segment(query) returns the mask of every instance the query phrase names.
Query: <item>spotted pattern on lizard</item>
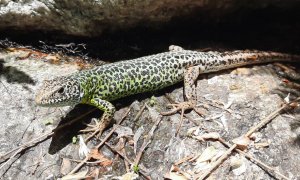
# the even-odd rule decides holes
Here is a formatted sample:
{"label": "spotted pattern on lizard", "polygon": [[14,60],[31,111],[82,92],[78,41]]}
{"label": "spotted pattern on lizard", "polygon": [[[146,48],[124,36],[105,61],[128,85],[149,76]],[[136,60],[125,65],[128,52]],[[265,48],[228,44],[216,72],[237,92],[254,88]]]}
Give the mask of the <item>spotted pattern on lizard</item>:
{"label": "spotted pattern on lizard", "polygon": [[188,90],[187,99],[195,101],[195,87],[190,87],[197,78],[199,74],[223,70],[246,65],[280,61],[295,61],[300,60],[299,56],[273,52],[253,51],[212,52],[202,52],[186,50],[180,50],[178,51],[171,51],[143,57],[131,60],[127,60],[100,66],[92,69],[79,72],[68,76],[60,77],[45,81],[41,88],[38,92],[35,100],[38,105],[43,106],[59,106],[74,105],[80,103],[93,105],[104,111],[104,114],[101,121],[104,124],[101,131],[105,128],[115,112],[115,108],[110,102],[116,99],[127,96],[139,93],[158,90],[184,80],[185,88]]}

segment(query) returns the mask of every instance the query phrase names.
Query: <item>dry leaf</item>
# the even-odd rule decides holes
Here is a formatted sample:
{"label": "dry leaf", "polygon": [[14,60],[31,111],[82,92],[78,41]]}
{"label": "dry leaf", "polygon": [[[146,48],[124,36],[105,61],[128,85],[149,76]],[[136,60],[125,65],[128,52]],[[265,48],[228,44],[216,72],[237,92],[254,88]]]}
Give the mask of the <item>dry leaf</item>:
{"label": "dry leaf", "polygon": [[241,136],[243,137],[239,137],[237,138],[232,140],[233,143],[236,144],[237,144],[237,148],[243,150],[247,149],[247,148],[250,143],[251,142],[249,138],[247,137]]}
{"label": "dry leaf", "polygon": [[88,170],[84,171],[83,171],[76,173],[68,175],[65,176],[60,179],[62,180],[73,180],[84,179],[86,176],[88,172]]}
{"label": "dry leaf", "polygon": [[211,160],[217,153],[217,150],[212,146],[210,146],[205,149],[197,160],[196,162],[197,164],[203,162]]}
{"label": "dry leaf", "polygon": [[193,136],[193,138],[194,138],[201,141],[208,140],[206,139],[218,140],[220,137],[219,133],[215,132],[210,132],[212,133],[206,133],[199,136]]}
{"label": "dry leaf", "polygon": [[189,137],[194,135],[197,136],[198,135],[200,131],[200,127],[198,126],[190,128],[187,130],[187,136],[189,136]]}
{"label": "dry leaf", "polygon": [[254,144],[255,148],[264,148],[269,146],[270,144],[270,142],[263,142],[259,143],[256,143]]}
{"label": "dry leaf", "polygon": [[90,152],[89,156],[90,160],[91,158],[96,160],[100,160],[101,162],[99,164],[105,167],[108,166],[110,166],[112,163],[112,161],[107,158],[96,149],[91,149]]}
{"label": "dry leaf", "polygon": [[170,172],[168,176],[169,177],[165,177],[172,180],[188,180],[188,178],[181,174],[176,173],[174,172]]}
{"label": "dry leaf", "polygon": [[180,172],[180,169],[176,166],[172,165],[172,166],[170,170],[165,176],[166,179],[175,180],[186,180],[191,179],[186,176],[189,176],[185,173]]}
{"label": "dry leaf", "polygon": [[64,175],[68,174],[71,170],[71,161],[68,159],[64,158],[63,157],[62,162],[60,170],[60,173]]}
{"label": "dry leaf", "polygon": [[211,167],[211,163],[210,163],[206,161],[207,162],[203,162],[196,164],[196,165],[193,170],[193,172],[198,174],[199,173],[204,170],[209,169]]}
{"label": "dry leaf", "polygon": [[218,150],[216,154],[211,160],[211,162],[214,162],[218,160],[225,152],[224,150]]}
{"label": "dry leaf", "polygon": [[114,179],[123,180],[134,180],[138,178],[139,177],[138,174],[137,174],[133,172],[129,172],[121,176],[115,177],[114,178]]}

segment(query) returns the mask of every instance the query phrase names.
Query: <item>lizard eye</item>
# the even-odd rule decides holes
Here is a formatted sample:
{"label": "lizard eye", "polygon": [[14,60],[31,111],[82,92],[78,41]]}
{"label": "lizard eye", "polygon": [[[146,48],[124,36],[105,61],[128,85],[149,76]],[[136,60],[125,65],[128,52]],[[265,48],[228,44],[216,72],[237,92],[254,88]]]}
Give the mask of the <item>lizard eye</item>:
{"label": "lizard eye", "polygon": [[63,87],[59,89],[58,92],[58,93],[62,94],[64,92],[64,88]]}

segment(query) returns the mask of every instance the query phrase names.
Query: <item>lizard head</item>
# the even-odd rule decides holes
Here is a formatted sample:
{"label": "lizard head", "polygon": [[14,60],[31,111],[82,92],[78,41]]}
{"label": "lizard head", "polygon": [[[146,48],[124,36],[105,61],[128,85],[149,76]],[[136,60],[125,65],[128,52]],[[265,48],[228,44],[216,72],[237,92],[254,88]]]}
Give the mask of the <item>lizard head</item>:
{"label": "lizard head", "polygon": [[60,77],[50,80],[45,80],[40,88],[37,92],[35,100],[36,104],[40,106],[46,106],[51,107],[51,106],[55,107],[73,105],[80,103],[82,95],[81,91],[80,84],[77,80],[69,77]]}

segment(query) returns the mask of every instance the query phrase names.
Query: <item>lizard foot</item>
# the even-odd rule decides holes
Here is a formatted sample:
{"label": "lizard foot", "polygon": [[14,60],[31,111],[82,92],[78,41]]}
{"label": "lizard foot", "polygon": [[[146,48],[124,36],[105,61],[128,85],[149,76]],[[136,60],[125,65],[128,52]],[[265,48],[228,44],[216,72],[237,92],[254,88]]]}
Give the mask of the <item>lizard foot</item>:
{"label": "lizard foot", "polygon": [[100,123],[99,122],[96,118],[93,118],[92,120],[94,123],[94,125],[89,124],[85,123],[83,124],[90,128],[86,129],[80,130],[80,132],[93,132],[97,130],[98,129],[100,128],[98,128]]}
{"label": "lizard foot", "polygon": [[86,142],[88,141],[95,136],[98,140],[99,139],[105,129],[109,124],[112,118],[109,116],[107,116],[103,115],[100,121],[94,120],[95,121],[95,125],[89,125],[87,126],[92,127],[90,128],[85,130],[81,130],[81,132],[92,132],[92,134],[84,141]]}
{"label": "lizard foot", "polygon": [[180,111],[184,111],[190,109],[194,109],[195,105],[194,103],[187,101],[188,102],[184,102],[173,104],[169,104],[166,106],[170,107],[174,108],[173,109],[167,112],[161,112],[162,115],[171,115],[177,113],[177,111],[182,110]]}
{"label": "lizard foot", "polygon": [[175,135],[177,135],[183,122],[184,111],[185,112],[187,110],[192,109],[201,116],[205,114],[201,109],[201,108],[196,107],[196,103],[190,101],[184,102],[183,102],[175,104],[170,104],[166,105],[173,108],[173,109],[167,112],[161,112],[161,115],[167,116],[165,115],[171,115],[177,113],[177,111],[181,110],[181,114],[179,126],[177,128]]}
{"label": "lizard foot", "polygon": [[299,83],[300,79],[300,74],[290,67],[286,65],[279,63],[274,63],[275,66],[277,70],[276,72],[281,76],[282,76],[291,80],[298,81]]}
{"label": "lizard foot", "polygon": [[205,115],[205,112],[203,112],[202,108],[197,107],[195,103],[188,101],[187,102],[183,102],[174,104],[169,104],[166,106],[171,107],[172,107],[172,110],[165,112],[161,112],[161,115],[165,115],[164,116],[168,115],[172,115],[176,113],[180,110],[183,111],[187,110],[192,109],[198,114],[201,116]]}

